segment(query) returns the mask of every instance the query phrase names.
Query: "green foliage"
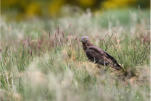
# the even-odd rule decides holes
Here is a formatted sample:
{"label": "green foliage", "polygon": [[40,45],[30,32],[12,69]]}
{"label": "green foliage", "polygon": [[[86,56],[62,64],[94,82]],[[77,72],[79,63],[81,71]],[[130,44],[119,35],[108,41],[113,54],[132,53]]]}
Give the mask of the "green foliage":
{"label": "green foliage", "polygon": [[[140,9],[140,11],[135,9],[123,9],[119,10],[115,9],[116,10],[109,10],[101,14],[99,14],[100,16],[96,17],[98,18],[93,20],[95,21],[96,19],[98,24],[99,23],[102,27],[115,26],[122,25],[126,27],[126,28],[129,27],[134,27],[132,26],[136,23],[141,23],[142,17],[145,17],[143,18],[148,19],[147,23],[146,21],[147,25],[149,25],[149,10],[146,10],[143,12],[142,13]],[[130,23],[133,22],[133,24]],[[101,17],[101,20],[100,18]],[[110,23],[111,22],[113,23]]]}

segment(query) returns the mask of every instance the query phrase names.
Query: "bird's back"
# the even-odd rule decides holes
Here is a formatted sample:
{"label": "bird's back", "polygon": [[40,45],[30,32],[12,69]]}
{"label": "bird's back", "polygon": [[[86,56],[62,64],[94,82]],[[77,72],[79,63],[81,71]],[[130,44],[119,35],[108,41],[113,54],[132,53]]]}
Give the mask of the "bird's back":
{"label": "bird's back", "polygon": [[102,50],[102,49],[95,46],[89,46],[88,48],[87,46],[86,53],[86,54],[89,60],[98,64],[104,65],[107,66],[109,65],[110,66],[113,68],[117,69],[118,70],[122,68],[117,62],[115,59],[116,58],[114,58],[106,52]]}

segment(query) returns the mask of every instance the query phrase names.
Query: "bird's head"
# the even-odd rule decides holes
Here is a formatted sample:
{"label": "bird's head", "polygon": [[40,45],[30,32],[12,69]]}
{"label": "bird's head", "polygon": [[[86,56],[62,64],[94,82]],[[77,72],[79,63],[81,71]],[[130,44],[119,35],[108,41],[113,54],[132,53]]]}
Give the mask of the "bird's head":
{"label": "bird's head", "polygon": [[89,41],[89,40],[88,36],[82,36],[80,41],[84,44],[88,43]]}
{"label": "bird's head", "polygon": [[92,46],[94,45],[90,43],[92,42],[90,42],[88,36],[82,36],[80,41],[81,41],[83,45],[83,49],[86,50],[88,46]]}

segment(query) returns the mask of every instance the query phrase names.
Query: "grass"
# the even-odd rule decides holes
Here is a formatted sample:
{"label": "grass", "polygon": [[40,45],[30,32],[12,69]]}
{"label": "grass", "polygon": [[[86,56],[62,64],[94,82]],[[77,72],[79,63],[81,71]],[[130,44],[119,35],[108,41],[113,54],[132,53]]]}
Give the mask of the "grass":
{"label": "grass", "polygon": [[[72,17],[67,17],[55,20],[51,20],[45,21],[36,19],[32,21],[20,22],[6,22],[1,16],[0,51],[0,100],[5,101],[75,101],[143,101],[149,101],[149,94],[150,90],[149,83],[149,55],[150,50],[149,25],[148,23],[149,19],[148,11],[144,10],[120,10],[118,11],[108,11],[100,15],[92,16],[88,14],[84,14],[80,16]],[[84,53],[81,44],[79,40],[82,35],[87,35],[94,44],[106,51],[117,59],[118,62],[129,72],[133,72],[135,76],[127,78],[122,76],[120,73],[110,68],[105,70],[103,66],[99,70],[96,64],[89,62]],[[114,19],[110,18],[110,15],[114,16]]]}

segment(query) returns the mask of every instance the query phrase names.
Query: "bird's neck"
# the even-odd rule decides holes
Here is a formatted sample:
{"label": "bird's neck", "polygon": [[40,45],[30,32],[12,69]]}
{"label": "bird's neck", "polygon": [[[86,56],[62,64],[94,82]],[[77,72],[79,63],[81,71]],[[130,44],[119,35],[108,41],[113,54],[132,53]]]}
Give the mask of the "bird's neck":
{"label": "bird's neck", "polygon": [[93,45],[89,42],[85,43],[83,43],[83,48],[85,52],[86,50],[88,47],[88,46],[92,46]]}

